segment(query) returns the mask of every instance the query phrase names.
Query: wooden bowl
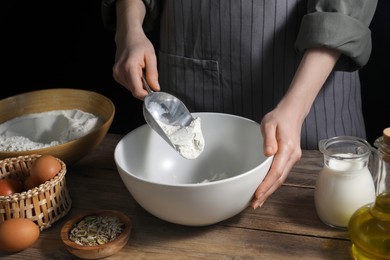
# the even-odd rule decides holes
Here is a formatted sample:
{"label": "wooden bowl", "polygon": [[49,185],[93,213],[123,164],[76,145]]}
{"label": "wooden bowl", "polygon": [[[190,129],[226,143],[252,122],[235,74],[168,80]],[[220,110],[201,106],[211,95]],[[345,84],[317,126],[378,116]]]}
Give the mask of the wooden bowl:
{"label": "wooden bowl", "polygon": [[[130,236],[132,223],[130,219],[124,214],[118,211],[108,210],[99,210],[97,211],[89,212],[80,214],[71,219],[64,224],[61,229],[61,238],[67,249],[70,253],[80,258],[87,259],[97,259],[107,257],[116,253],[122,249],[126,245],[128,241]],[[69,233],[76,223],[77,223],[87,216],[115,216],[124,224],[124,228],[120,235],[119,235],[113,240],[104,244],[95,246],[80,245],[74,242],[69,239]]]}
{"label": "wooden bowl", "polygon": [[45,112],[53,110],[62,110],[77,109],[94,114],[103,118],[103,123],[101,127],[82,137],[59,145],[40,149],[13,152],[7,151],[0,151],[0,159],[16,157],[23,155],[36,154],[50,154],[62,160],[68,165],[75,163],[91,151],[96,146],[100,143],[108,131],[112,123],[115,112],[115,108],[113,102],[106,97],[96,92],[78,89],[59,88],[61,89],[46,89],[29,92],[6,98],[0,101],[0,124],[17,117],[22,116],[27,114]]}

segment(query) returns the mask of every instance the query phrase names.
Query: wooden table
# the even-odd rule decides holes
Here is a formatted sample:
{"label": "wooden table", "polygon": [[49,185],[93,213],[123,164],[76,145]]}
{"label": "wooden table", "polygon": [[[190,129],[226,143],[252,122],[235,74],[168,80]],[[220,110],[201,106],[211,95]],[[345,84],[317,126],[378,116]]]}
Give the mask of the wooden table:
{"label": "wooden table", "polygon": [[348,232],[331,228],[322,223],[317,216],[314,205],[314,188],[317,175],[323,164],[323,155],[317,151],[303,151],[303,156],[293,169],[284,185],[277,190],[266,202],[263,207],[256,210],[248,208],[241,213],[229,219],[214,225],[203,227],[190,227],[173,224],[163,221],[151,215],[137,204],[125,187],[116,169],[113,154],[116,145],[123,136],[109,133],[101,144],[86,157],[74,165],[69,167],[66,177],[68,186],[73,203],[71,211],[62,219],[57,222],[51,227],[41,232],[39,239],[34,246],[15,254],[8,254],[0,253],[0,258],[13,259],[73,259],[72,255],[67,252],[60,238],[60,230],[65,221],[76,214],[89,210],[100,209],[112,209],[121,211],[129,216],[133,223],[132,233],[126,247],[109,259],[273,259],[350,259],[350,249],[351,243],[348,237]]}

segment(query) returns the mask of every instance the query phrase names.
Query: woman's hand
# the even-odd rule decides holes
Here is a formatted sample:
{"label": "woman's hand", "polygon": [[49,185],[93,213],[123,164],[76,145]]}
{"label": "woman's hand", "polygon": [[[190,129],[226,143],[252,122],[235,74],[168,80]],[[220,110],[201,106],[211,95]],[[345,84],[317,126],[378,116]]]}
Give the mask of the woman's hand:
{"label": "woman's hand", "polygon": [[302,122],[293,111],[295,110],[284,107],[280,104],[277,108],[265,115],[261,123],[261,130],[264,141],[264,145],[263,149],[266,156],[274,156],[271,167],[266,177],[257,189],[252,202],[252,208],[261,207],[267,198],[283,184],[293,166],[301,157],[300,138]]}
{"label": "woman's hand", "polygon": [[251,206],[255,209],[262,206],[266,199],[279,187],[284,183],[291,169],[294,165],[301,157],[300,139],[302,124],[310,109],[316,97],[340,56],[340,53],[336,50],[323,47],[320,47],[306,50],[289,88],[286,94],[279,103],[276,108],[264,116],[261,123],[261,130],[264,141],[264,154],[267,156],[274,156],[273,162],[267,176],[259,186],[254,195]]}
{"label": "woman's hand", "polygon": [[117,49],[116,50],[115,63],[113,67],[113,76],[116,81],[128,89],[134,97],[143,100],[148,93],[143,87],[141,79],[143,73],[145,73],[147,81],[152,89],[156,91],[160,90],[158,81],[157,60],[154,47],[143,31],[142,24],[146,11],[143,2],[138,0],[123,0],[117,2],[116,6],[117,10],[117,25],[115,39]]}

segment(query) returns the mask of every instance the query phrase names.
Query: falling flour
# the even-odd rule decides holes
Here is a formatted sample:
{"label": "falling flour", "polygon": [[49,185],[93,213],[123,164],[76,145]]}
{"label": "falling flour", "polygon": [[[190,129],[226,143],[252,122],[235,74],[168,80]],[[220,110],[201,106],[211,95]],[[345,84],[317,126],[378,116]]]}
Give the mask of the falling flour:
{"label": "falling flour", "polygon": [[5,151],[9,152],[16,151],[25,151],[39,149],[48,147],[68,142],[86,135],[102,125],[103,119],[93,114],[76,109],[72,109],[70,110],[54,110],[45,112],[28,114],[10,120],[0,124],[0,151]]}
{"label": "falling flour", "polygon": [[194,159],[198,157],[202,152],[204,148],[205,144],[204,138],[201,129],[201,119],[197,116],[191,123],[190,125],[186,127],[174,126],[166,124],[160,121],[157,122],[166,134],[174,146],[177,151],[185,158],[190,159]]}

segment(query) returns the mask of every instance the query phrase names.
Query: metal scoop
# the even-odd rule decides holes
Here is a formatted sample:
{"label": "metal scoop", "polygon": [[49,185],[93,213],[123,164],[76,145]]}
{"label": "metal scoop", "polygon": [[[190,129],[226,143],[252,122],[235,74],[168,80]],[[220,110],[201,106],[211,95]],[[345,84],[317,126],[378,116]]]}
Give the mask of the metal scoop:
{"label": "metal scoop", "polygon": [[158,121],[163,123],[167,125],[176,126],[183,128],[188,127],[194,119],[190,112],[182,101],[176,97],[170,94],[163,92],[156,92],[152,91],[145,78],[143,74],[142,78],[143,84],[145,88],[149,93],[144,99],[143,107],[143,111],[144,117],[149,126],[156,132],[169,144],[176,150],[176,148],[173,144],[169,138],[167,134],[161,127],[158,123]]}

